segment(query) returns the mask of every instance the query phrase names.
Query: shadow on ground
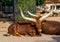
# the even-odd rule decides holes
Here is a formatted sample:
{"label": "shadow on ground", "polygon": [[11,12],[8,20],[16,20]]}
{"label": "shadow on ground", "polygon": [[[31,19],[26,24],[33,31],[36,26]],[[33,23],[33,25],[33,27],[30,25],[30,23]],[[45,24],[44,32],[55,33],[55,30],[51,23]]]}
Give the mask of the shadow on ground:
{"label": "shadow on ground", "polygon": [[56,37],[52,37],[56,42],[60,42],[60,36],[54,36]]}

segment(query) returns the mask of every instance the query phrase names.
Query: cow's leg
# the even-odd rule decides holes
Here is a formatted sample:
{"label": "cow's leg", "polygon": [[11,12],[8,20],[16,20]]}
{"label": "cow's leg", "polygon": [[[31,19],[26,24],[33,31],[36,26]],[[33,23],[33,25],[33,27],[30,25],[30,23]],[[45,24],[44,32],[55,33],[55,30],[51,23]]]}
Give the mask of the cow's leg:
{"label": "cow's leg", "polygon": [[19,24],[17,24],[17,26],[15,27],[17,27],[16,31],[17,35],[20,35],[18,36],[23,35],[28,35],[26,31],[26,27]]}
{"label": "cow's leg", "polygon": [[20,32],[19,34],[20,30],[18,33],[18,28],[19,26],[16,22],[16,25],[14,29],[15,32],[15,36],[20,36]]}
{"label": "cow's leg", "polygon": [[20,33],[16,30],[15,32],[16,36],[20,36]]}

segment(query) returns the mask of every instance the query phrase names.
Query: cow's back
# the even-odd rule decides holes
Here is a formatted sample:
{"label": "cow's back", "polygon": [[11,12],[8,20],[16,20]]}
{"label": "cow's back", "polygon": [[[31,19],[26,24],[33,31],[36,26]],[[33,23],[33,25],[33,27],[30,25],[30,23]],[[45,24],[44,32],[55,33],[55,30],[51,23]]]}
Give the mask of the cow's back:
{"label": "cow's back", "polygon": [[42,25],[42,27],[43,33],[50,34],[60,34],[60,22],[56,21],[44,21]]}

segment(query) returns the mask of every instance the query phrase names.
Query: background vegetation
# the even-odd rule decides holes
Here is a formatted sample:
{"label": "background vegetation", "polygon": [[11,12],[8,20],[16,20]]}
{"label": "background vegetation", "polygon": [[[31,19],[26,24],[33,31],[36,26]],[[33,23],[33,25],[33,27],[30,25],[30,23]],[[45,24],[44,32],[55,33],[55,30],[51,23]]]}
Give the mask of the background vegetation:
{"label": "background vegetation", "polygon": [[[31,17],[32,16],[28,15],[27,11],[29,10],[31,13],[35,13],[35,7],[36,9],[35,4],[38,6],[39,4],[40,6],[44,5],[44,0],[0,0],[1,1],[5,4],[3,5],[7,5],[7,6],[15,4],[14,7],[16,8],[14,10],[16,14],[15,15],[15,20],[19,21],[23,21],[23,18],[21,16],[18,8],[21,7],[21,9],[22,9],[25,16],[27,17]],[[14,1],[15,1],[15,2],[14,3]]]}
{"label": "background vegetation", "polygon": [[36,5],[39,6],[37,5],[44,6],[45,4],[45,0],[36,0]]}
{"label": "background vegetation", "polygon": [[[27,17],[31,17],[30,14],[29,16],[27,12],[28,10],[32,13],[34,13],[34,0],[18,0],[18,7],[20,7],[23,11],[24,15]],[[16,15],[17,17],[16,18],[17,21],[23,21],[23,19],[20,14],[20,13],[19,11]],[[19,10],[19,9],[18,8],[18,10]],[[18,14],[19,15],[17,15],[17,14]]]}
{"label": "background vegetation", "polygon": [[9,5],[7,6],[12,5],[13,5],[14,0],[0,0],[2,3],[3,1],[3,5]]}

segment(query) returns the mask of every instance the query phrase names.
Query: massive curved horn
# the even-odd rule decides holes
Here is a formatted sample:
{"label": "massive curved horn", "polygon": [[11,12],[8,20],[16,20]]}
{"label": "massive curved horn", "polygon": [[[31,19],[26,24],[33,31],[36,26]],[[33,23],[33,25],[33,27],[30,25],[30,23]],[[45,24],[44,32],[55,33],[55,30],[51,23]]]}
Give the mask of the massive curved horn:
{"label": "massive curved horn", "polygon": [[53,11],[52,11],[46,15],[41,17],[39,20],[43,20],[49,16],[53,14]]}
{"label": "massive curved horn", "polygon": [[35,16],[38,16],[31,13],[28,11],[29,15],[37,17]]}
{"label": "massive curved horn", "polygon": [[24,19],[31,21],[36,22],[36,20],[32,18],[28,18],[24,16],[22,11],[20,7],[21,15],[23,18]]}
{"label": "massive curved horn", "polygon": [[34,17],[38,17],[43,15],[37,14],[32,14],[32,13],[28,11],[28,14]]}

